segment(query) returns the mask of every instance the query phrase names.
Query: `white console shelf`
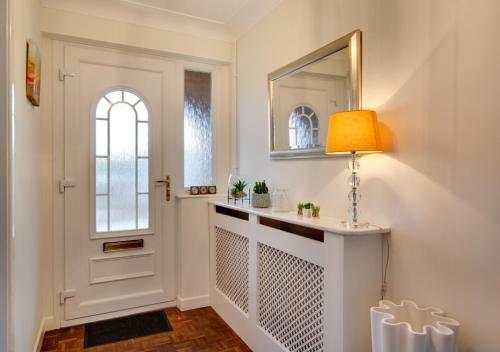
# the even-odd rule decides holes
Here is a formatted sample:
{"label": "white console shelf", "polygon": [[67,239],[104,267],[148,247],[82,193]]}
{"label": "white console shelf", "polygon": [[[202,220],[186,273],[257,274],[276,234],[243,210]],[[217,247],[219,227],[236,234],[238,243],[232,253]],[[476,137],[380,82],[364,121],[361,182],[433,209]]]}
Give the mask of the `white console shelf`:
{"label": "white console shelf", "polygon": [[339,219],[327,218],[313,219],[300,217],[293,213],[275,213],[267,209],[256,209],[246,205],[215,201],[210,203],[210,304],[255,352],[291,351],[310,352],[316,351],[331,352],[357,352],[370,350],[370,307],[377,304],[380,297],[383,264],[382,251],[383,246],[382,235],[389,232],[388,228],[373,226],[362,229],[345,229]]}

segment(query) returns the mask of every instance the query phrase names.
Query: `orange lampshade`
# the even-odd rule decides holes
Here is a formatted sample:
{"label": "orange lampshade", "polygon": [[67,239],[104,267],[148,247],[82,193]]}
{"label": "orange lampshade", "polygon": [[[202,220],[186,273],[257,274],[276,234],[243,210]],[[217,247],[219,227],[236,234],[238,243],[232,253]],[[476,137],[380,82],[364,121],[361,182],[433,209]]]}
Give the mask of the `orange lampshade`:
{"label": "orange lampshade", "polygon": [[335,113],[330,116],[329,124],[326,147],[326,154],[358,152],[362,153],[377,152],[382,151],[381,146],[376,112],[368,110],[356,110],[352,111]]}

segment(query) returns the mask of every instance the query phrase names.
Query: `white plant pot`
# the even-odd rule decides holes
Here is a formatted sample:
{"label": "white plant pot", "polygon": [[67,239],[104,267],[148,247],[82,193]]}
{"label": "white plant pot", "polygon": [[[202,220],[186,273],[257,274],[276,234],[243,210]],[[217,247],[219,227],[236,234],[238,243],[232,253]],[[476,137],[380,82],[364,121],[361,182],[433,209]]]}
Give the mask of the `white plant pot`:
{"label": "white plant pot", "polygon": [[419,308],[413,301],[403,300],[399,306],[388,300],[381,300],[378,307],[374,307],[370,308],[371,318],[372,344],[372,352],[456,352],[458,347],[458,342],[459,322],[453,319],[445,317],[443,311],[435,307]]}
{"label": "white plant pot", "polygon": [[262,194],[252,193],[251,201],[252,207],[259,208],[267,208],[271,206],[271,201],[270,194],[266,193],[267,194]]}
{"label": "white plant pot", "polygon": [[303,209],[303,216],[308,218],[312,217],[312,209]]}

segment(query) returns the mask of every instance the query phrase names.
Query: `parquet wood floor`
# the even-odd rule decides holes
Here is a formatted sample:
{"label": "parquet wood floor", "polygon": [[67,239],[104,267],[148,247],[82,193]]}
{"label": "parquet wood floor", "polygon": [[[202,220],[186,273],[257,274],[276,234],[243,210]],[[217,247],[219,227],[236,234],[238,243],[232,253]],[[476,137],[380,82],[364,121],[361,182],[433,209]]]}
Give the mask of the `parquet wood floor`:
{"label": "parquet wood floor", "polygon": [[169,308],[165,310],[174,331],[142,337],[105,345],[84,349],[84,325],[46,332],[43,343],[42,352],[75,352],[79,351],[94,352],[214,352],[252,352],[235,333],[217,314],[211,307],[181,312],[176,308]]}

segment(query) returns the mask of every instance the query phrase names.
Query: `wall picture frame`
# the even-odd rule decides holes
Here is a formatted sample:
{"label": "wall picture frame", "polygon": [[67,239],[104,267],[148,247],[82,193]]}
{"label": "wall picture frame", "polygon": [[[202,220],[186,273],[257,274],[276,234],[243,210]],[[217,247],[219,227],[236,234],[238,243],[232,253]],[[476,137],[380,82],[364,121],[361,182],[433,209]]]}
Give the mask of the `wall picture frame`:
{"label": "wall picture frame", "polygon": [[41,54],[39,49],[37,45],[33,40],[29,39],[26,46],[26,96],[33,106],[39,106],[40,104],[41,73]]}

